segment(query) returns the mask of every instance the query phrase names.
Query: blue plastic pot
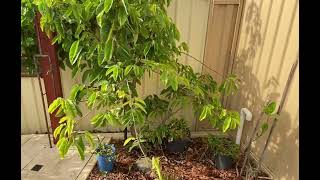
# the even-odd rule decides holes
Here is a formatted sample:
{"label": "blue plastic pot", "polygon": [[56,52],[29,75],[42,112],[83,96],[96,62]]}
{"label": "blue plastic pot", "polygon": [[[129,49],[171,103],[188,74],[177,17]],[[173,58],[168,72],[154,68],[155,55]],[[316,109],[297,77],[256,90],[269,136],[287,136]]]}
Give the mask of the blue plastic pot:
{"label": "blue plastic pot", "polygon": [[112,155],[106,156],[101,155],[97,155],[96,158],[98,162],[98,167],[100,171],[100,172],[107,173],[112,171],[114,166],[114,162],[115,150],[116,150],[114,146],[114,144],[107,144],[104,146],[111,146],[112,150]]}

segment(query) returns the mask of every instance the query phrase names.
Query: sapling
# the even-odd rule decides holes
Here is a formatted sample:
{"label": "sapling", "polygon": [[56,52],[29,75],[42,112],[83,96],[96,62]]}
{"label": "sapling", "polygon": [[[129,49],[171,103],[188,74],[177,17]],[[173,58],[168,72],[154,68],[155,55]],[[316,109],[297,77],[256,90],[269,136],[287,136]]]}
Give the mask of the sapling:
{"label": "sapling", "polygon": [[70,146],[74,145],[78,147],[81,159],[84,159],[84,139],[88,139],[89,133],[84,134],[78,133],[80,123],[84,118],[79,107],[80,103],[85,103],[90,111],[101,110],[91,119],[91,123],[95,128],[104,127],[109,125],[131,130],[133,137],[129,137],[125,142],[133,141],[135,145],[139,147],[142,153],[146,156],[142,144],[145,140],[141,138],[140,130],[148,121],[152,113],[159,117],[158,113],[154,111],[159,106],[151,107],[146,103],[147,99],[138,94],[136,87],[147,73],[158,73],[164,86],[160,99],[167,99],[169,103],[167,108],[172,110],[170,114],[165,116],[164,121],[170,119],[176,112],[187,104],[192,104],[196,115],[200,117],[200,121],[207,120],[214,126],[225,132],[229,129],[235,129],[239,122],[239,114],[223,107],[220,101],[223,94],[230,95],[237,91],[239,79],[233,75],[226,77],[222,84],[218,85],[210,75],[194,73],[191,66],[178,63],[178,59],[182,53],[188,53],[188,47],[186,43],[180,43],[180,34],[176,26],[168,15],[166,9],[172,0],[78,0],[58,1],[34,0],[37,9],[41,14],[40,27],[52,39],[52,43],[56,44],[61,61],[61,65],[69,67],[72,71],[72,77],[81,76],[82,83],[74,85],[69,97],[56,99],[49,107],[49,112],[61,117],[60,124],[54,131],[54,135],[58,140],[57,146],[62,157],[67,153]]}
{"label": "sapling", "polygon": [[[241,176],[243,171],[246,166],[249,154],[251,150],[251,146],[254,141],[255,141],[260,137],[266,132],[268,128],[268,124],[267,123],[263,123],[261,126],[260,125],[262,118],[266,115],[268,118],[272,117],[275,110],[276,104],[275,102],[269,102],[264,106],[263,110],[258,117],[257,120],[256,124],[249,139],[249,141],[244,150],[244,159],[241,170],[239,175]],[[260,126],[260,127],[260,131],[258,134],[259,127]]]}

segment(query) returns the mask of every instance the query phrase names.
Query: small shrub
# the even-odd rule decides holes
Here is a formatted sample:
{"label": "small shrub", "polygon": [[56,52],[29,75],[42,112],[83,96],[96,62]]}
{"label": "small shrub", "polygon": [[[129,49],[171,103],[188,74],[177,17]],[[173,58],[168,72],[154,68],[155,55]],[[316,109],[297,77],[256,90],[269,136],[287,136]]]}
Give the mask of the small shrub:
{"label": "small shrub", "polygon": [[209,134],[208,141],[208,145],[210,150],[213,154],[215,156],[219,155],[228,156],[232,158],[233,159],[237,159],[239,155],[240,149],[239,150],[239,145],[236,144],[232,141],[228,139],[227,138],[210,135]]}
{"label": "small shrub", "polygon": [[180,119],[174,118],[168,125],[169,132],[168,139],[169,141],[180,140],[184,139],[188,137],[190,137],[190,130],[185,120],[184,119]]}
{"label": "small shrub", "polygon": [[94,153],[98,155],[103,156],[109,161],[115,160],[115,158],[114,145],[108,144],[99,143],[97,147],[94,152]]}
{"label": "small shrub", "polygon": [[153,130],[150,129],[148,125],[143,128],[141,133],[143,138],[141,139],[146,139],[147,141],[148,142],[154,145],[160,145],[164,143],[169,142],[176,140],[182,140],[186,138],[190,137],[190,130],[188,126],[186,121],[182,118],[181,119],[175,118],[174,118],[166,124],[162,124]]}

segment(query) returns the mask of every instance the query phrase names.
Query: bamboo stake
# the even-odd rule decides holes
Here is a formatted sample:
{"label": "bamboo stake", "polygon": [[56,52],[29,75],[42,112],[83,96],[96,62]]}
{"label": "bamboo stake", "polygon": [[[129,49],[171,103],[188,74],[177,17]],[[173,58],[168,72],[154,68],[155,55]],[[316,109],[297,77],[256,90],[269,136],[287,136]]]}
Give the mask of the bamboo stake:
{"label": "bamboo stake", "polygon": [[[281,112],[284,104],[287,97],[289,88],[291,84],[294,74],[295,71],[299,61],[299,59],[297,59],[295,63],[294,63],[292,67],[284,90],[283,95],[278,108],[277,114],[278,116]],[[267,140],[264,147],[259,160],[258,163],[257,171],[258,173],[261,167],[261,164],[265,154],[266,149],[268,146],[270,142],[271,136],[278,121],[278,118],[276,117],[273,122],[272,125],[272,126],[268,135]],[[255,177],[257,176],[257,173],[256,172]]]}

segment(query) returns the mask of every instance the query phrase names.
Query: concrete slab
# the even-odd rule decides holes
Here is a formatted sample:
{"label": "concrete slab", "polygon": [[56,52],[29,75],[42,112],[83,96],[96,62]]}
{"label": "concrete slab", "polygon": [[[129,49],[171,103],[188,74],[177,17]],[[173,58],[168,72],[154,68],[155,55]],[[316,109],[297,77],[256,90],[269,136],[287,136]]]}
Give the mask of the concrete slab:
{"label": "concrete slab", "polygon": [[21,170],[21,179],[24,180],[59,180],[57,179],[64,180],[73,180],[72,178],[61,175],[52,175],[52,174],[50,175],[42,172],[38,172],[34,171],[23,170],[22,172]]}
{"label": "concrete slab", "polygon": [[21,135],[21,145],[22,145],[28,141],[33,137],[33,134],[29,134],[31,135]]}
{"label": "concrete slab", "polygon": [[[89,148],[86,149],[85,156],[85,160],[81,161],[78,154],[76,147],[71,147],[68,153],[64,159],[60,158],[58,151],[56,147],[50,148],[48,142],[47,135],[34,135],[27,137],[21,137],[25,142],[21,147],[21,162],[22,160],[21,171],[22,179],[25,180],[31,179],[29,180],[56,180],[61,179],[65,180],[86,179],[89,174],[96,163],[95,155],[92,155]],[[104,133],[95,134],[106,143],[110,141],[110,135]],[[34,171],[30,170],[36,165],[42,165],[42,168],[38,171]]]}
{"label": "concrete slab", "polygon": [[21,147],[21,170],[27,166],[41,151],[41,150],[45,148],[49,148],[49,144],[47,135],[43,134],[39,135],[37,135],[25,136],[24,134],[23,138],[25,141],[25,142]]}

